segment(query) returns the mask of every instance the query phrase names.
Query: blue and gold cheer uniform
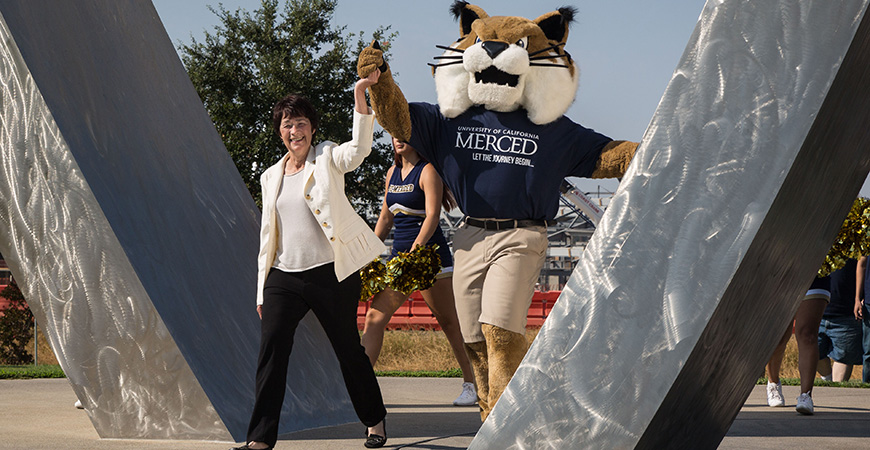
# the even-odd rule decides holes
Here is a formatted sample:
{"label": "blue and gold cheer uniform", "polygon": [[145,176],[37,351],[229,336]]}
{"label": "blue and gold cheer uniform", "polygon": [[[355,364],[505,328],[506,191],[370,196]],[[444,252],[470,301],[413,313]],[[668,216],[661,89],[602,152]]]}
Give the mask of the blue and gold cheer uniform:
{"label": "blue and gold cheer uniform", "polygon": [[[399,251],[406,252],[410,250],[420,231],[423,222],[426,216],[425,205],[425,194],[420,185],[420,176],[427,162],[421,160],[413,168],[406,178],[402,178],[400,166],[395,168],[390,179],[386,195],[386,203],[394,217],[394,228],[392,252],[392,256],[396,256]],[[453,261],[448,245],[440,226],[436,226],[435,230],[427,245],[436,244],[440,247],[437,252],[441,259],[442,267],[452,269]],[[449,272],[453,270],[442,270],[442,272]]]}

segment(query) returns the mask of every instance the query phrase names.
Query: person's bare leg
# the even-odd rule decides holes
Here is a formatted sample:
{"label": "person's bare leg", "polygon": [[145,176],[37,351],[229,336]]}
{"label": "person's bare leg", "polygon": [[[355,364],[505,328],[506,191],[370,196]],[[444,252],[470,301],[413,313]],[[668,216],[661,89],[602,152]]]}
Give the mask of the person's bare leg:
{"label": "person's bare leg", "polygon": [[823,378],[832,376],[832,362],[830,358],[824,358],[819,360],[818,364],[817,369],[818,374],[822,376]]}
{"label": "person's bare leg", "polygon": [[385,289],[374,296],[371,307],[366,314],[364,329],[361,339],[361,343],[365,349],[365,353],[369,358],[373,367],[375,366],[382,348],[385,330],[392,316],[407,298],[406,294],[389,289]]}
{"label": "person's bare leg", "polygon": [[421,292],[423,298],[435,317],[446,337],[463,374],[463,381],[468,382],[474,382],[474,378],[472,368],[465,350],[455,306],[452,284],[452,278],[448,277],[437,280],[431,288]]}
{"label": "person's bare leg", "polygon": [[780,383],[780,373],[782,362],[787,345],[792,333],[792,324],[791,320],[785,332],[782,336],[768,362],[767,367],[768,381],[772,383]]}
{"label": "person's bare leg", "polygon": [[841,362],[834,361],[832,367],[832,377],[833,381],[838,382],[844,382],[849,380],[853,369],[853,365],[840,363]]}
{"label": "person's bare leg", "polygon": [[801,386],[801,393],[811,393],[819,360],[818,339],[818,333],[819,325],[827,303],[825,299],[813,298],[802,301],[795,316],[795,335],[798,347],[798,362]]}
{"label": "person's bare leg", "polygon": [[783,357],[789,340],[792,334],[792,321],[790,321],[786,330],[774,350],[767,364],[768,381],[766,389],[767,393],[767,402],[770,407],[781,407],[785,406],[785,400],[782,394],[782,387],[780,381],[780,373]]}

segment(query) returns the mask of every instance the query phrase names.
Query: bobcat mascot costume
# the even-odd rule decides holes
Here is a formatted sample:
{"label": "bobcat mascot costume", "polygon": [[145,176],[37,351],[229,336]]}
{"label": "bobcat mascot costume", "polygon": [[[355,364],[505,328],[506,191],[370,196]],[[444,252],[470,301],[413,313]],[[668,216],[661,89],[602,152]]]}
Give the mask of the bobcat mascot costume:
{"label": "bobcat mascot costume", "polygon": [[371,101],[378,121],[392,136],[409,143],[434,166],[455,196],[466,220],[454,236],[454,291],[465,347],[473,366],[482,420],[486,418],[526,353],[525,325],[534,287],[545,259],[547,246],[546,224],[557,215],[561,179],[567,176],[605,178],[622,176],[638,144],[611,139],[575,123],[563,115],[574,100],[578,82],[578,70],[564,47],[575,9],[566,7],[531,20],[520,17],[490,17],[480,7],[457,0],[450,9],[460,23],[461,38],[446,49],[433,68],[439,105],[407,102],[393,79],[377,42],[362,51],[358,61],[359,77],[365,77],[378,68],[382,73],[378,83],[371,87]]}

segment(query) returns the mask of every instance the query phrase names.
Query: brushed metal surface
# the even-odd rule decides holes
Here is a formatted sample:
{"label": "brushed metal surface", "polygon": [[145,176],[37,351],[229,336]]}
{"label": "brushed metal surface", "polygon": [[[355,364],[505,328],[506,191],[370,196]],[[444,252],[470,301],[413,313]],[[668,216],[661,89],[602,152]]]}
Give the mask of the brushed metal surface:
{"label": "brushed metal surface", "polygon": [[[840,228],[870,168],[870,136],[867,132],[870,116],[870,17],[865,13],[826,97],[793,164],[745,256],[693,350],[636,447],[640,449],[681,448],[717,448],[754,385],[773,348],[781,337],[783,323],[789,323],[812,278]],[[816,397],[817,405],[825,405],[825,397]]]}
{"label": "brushed metal surface", "polygon": [[[817,2],[802,0],[761,2],[719,0],[709,1],[649,127],[638,152],[571,279],[525,359],[470,448],[678,448],[681,438],[705,448],[718,443],[737,411],[816,270],[870,167],[865,149],[869,141],[854,130],[870,125],[866,114],[850,109],[837,116],[818,116],[867,7],[867,0]],[[851,131],[842,141],[829,134],[809,135],[810,129],[828,120],[832,130],[841,124]],[[834,197],[822,202],[806,193],[825,190]],[[682,374],[682,370],[702,363],[711,367]],[[856,91],[856,98],[866,104],[870,99]],[[685,377],[678,390],[673,389],[678,376]],[[707,433],[706,442],[689,439]],[[710,380],[693,378],[703,372]]]}
{"label": "brushed metal surface", "polygon": [[[76,391],[86,404],[100,436],[223,439],[244,440],[253,401],[254,374],[259,342],[259,323],[255,310],[256,260],[260,215],[191,84],[151,3],[139,0],[58,2],[1,0],[0,11],[3,20],[2,137],[0,168],[0,250],[9,262]],[[320,325],[310,316],[299,327],[291,361],[280,433],[356,421],[334,356]]]}
{"label": "brushed metal surface", "polygon": [[5,22],[0,16],[0,106],[0,228],[0,249],[12,268],[69,381],[101,437],[116,437],[228,439],[229,435],[174,342],[118,242],[15,46]]}

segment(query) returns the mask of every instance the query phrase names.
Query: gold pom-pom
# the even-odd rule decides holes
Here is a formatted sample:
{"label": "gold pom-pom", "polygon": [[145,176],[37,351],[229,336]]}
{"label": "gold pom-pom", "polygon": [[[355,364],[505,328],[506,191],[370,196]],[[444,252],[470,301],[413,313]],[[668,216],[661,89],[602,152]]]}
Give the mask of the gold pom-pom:
{"label": "gold pom-pom", "polygon": [[409,252],[400,252],[387,263],[385,281],[387,286],[394,290],[407,294],[411,293],[416,290],[427,290],[434,284],[435,278],[441,268],[441,260],[437,253],[438,244],[424,246],[419,246]]}
{"label": "gold pom-pom", "polygon": [[864,255],[870,254],[870,237],[868,233],[870,229],[870,199],[859,197],[855,201],[821,267],[818,272],[819,277],[823,277],[843,267],[848,259],[857,259]]}
{"label": "gold pom-pom", "polygon": [[364,302],[379,292],[385,289],[386,285],[385,276],[386,278],[386,266],[380,260],[376,259],[364,267],[360,270],[361,282],[361,292],[360,301]]}

